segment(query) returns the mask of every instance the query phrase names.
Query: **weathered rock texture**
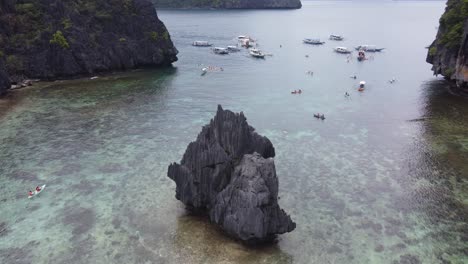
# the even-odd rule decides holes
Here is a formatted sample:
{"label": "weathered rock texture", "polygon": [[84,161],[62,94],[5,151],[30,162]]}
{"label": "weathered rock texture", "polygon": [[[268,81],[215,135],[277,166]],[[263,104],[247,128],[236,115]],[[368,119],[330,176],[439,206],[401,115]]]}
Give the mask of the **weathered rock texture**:
{"label": "weathered rock texture", "polygon": [[301,0],[152,0],[156,7],[167,8],[208,8],[231,9],[297,9],[302,7]]}
{"label": "weathered rock texture", "polygon": [[189,209],[208,212],[211,221],[219,225],[230,235],[243,241],[250,242],[257,242],[271,240],[277,234],[285,233],[294,230],[296,225],[291,219],[278,205],[278,182],[273,159],[275,152],[273,145],[267,138],[259,135],[249,126],[243,113],[237,114],[218,106],[217,114],[211,121],[209,125],[204,126],[196,141],[189,144],[180,164],[174,163],[169,166],[168,177],[176,182],[176,198],[184,203]]}
{"label": "weathered rock texture", "polygon": [[445,12],[440,19],[440,24],[436,39],[430,46],[427,58],[427,62],[433,65],[432,69],[436,75],[441,74],[446,78],[457,82],[457,84],[466,88],[468,81],[468,1],[462,0],[448,0]]}
{"label": "weathered rock texture", "polygon": [[86,0],[1,0],[0,4],[0,54],[6,63],[6,69],[12,81],[16,81],[26,78],[50,79],[65,78],[116,70],[124,70],[138,67],[167,65],[176,60],[177,52],[164,25],[158,18],[152,3],[147,0],[110,0],[106,1]]}

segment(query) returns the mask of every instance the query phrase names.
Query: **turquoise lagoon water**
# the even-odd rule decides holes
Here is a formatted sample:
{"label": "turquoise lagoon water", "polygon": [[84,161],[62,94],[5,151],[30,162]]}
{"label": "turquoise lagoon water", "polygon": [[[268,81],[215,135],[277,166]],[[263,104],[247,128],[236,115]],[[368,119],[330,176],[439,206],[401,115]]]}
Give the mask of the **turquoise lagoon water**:
{"label": "turquoise lagoon water", "polygon": [[[46,83],[14,92],[0,102],[0,263],[468,263],[468,100],[447,93],[447,83],[432,76],[429,65],[425,63],[426,47],[433,40],[444,2],[304,2],[304,9],[288,11],[160,11],[159,15],[166,24],[180,52],[178,61],[172,69],[145,70],[104,76],[96,80],[80,80]],[[189,215],[175,197],[175,184],[165,176],[169,163],[180,160],[186,146],[215,113],[217,104],[234,111],[243,111],[251,125],[272,141],[277,151],[275,160],[280,184],[280,204],[297,223],[296,231],[280,236],[275,244],[258,248],[248,248],[227,237],[203,217]],[[219,46],[235,44],[235,37],[245,33],[257,39],[262,50],[273,55],[261,61],[250,58],[245,50],[225,56],[214,55],[210,50],[189,46],[193,40],[208,40]],[[375,44],[388,49],[361,63],[332,52],[332,48],[338,45],[352,47],[360,44]],[[319,48],[300,43],[304,37],[319,37],[325,40],[330,33],[343,34],[346,39],[343,43],[328,42]],[[42,183],[48,184],[46,190],[36,198],[27,200],[27,191]],[[223,67],[224,71],[200,75],[202,64]],[[358,93],[355,88],[361,79],[368,83],[365,93]],[[323,112],[327,118],[324,122],[312,118],[314,112]],[[290,95],[293,89],[303,89],[302,95]],[[393,76],[398,80],[393,84],[387,83]],[[346,91],[352,95],[348,98],[342,96]]]}

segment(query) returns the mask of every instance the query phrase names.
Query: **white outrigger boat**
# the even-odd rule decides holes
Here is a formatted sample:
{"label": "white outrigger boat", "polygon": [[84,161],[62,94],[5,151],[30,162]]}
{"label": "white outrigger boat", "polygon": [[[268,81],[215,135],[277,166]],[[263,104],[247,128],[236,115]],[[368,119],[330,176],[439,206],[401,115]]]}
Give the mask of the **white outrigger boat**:
{"label": "white outrigger boat", "polygon": [[360,50],[367,52],[380,52],[386,48],[378,48],[374,45],[360,45],[355,48],[355,49],[359,51]]}
{"label": "white outrigger boat", "polygon": [[227,46],[227,50],[230,52],[236,52],[240,51],[240,48],[237,46]]}
{"label": "white outrigger boat", "polygon": [[219,47],[215,47],[214,49],[213,47],[213,51],[215,54],[226,55],[224,54],[229,54],[229,53],[228,49]]}
{"label": "white outrigger boat", "polygon": [[249,52],[250,55],[256,58],[264,58],[266,55],[261,51],[257,49],[250,49]]}
{"label": "white outrigger boat", "polygon": [[332,40],[338,41],[342,41],[344,40],[343,36],[339,35],[335,35],[334,34],[330,35],[329,39]]}
{"label": "white outrigger boat", "polygon": [[320,45],[324,44],[325,42],[319,40],[321,39],[304,39],[303,41],[305,44]]}
{"label": "white outrigger boat", "polygon": [[203,47],[209,47],[213,45],[214,44],[212,44],[207,41],[194,41],[192,44],[192,46]]}
{"label": "white outrigger boat", "polygon": [[352,52],[345,47],[337,47],[333,49],[335,50],[334,51],[338,53],[345,54],[349,54]]}
{"label": "white outrigger boat", "polygon": [[45,184],[41,186],[40,185],[40,189],[39,191],[35,190],[36,191],[32,192],[32,194],[28,196],[29,199],[34,197],[38,195],[40,193],[45,189],[46,185]]}

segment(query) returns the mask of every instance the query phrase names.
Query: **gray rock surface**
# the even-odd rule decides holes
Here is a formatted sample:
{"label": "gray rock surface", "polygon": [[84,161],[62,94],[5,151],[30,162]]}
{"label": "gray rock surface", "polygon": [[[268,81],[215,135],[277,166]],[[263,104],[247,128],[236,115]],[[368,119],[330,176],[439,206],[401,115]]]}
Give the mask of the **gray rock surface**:
{"label": "gray rock surface", "polygon": [[239,238],[244,241],[271,240],[275,234],[290,232],[295,228],[295,224],[287,214],[278,206],[278,179],[276,175],[274,162],[272,158],[265,159],[257,153],[245,155],[238,166],[236,166],[230,182],[225,189],[218,194],[213,208],[210,212],[210,219],[219,225],[229,234]]}
{"label": "gray rock surface", "polygon": [[2,95],[6,93],[6,92],[10,87],[11,86],[9,78],[5,70],[4,63],[0,58],[0,95]]}
{"label": "gray rock surface", "polygon": [[209,215],[211,221],[219,225],[230,235],[243,241],[254,243],[273,239],[275,235],[293,231],[296,225],[291,219],[278,205],[278,182],[273,159],[275,152],[273,145],[267,138],[259,135],[249,126],[243,113],[237,114],[218,106],[217,114],[211,121],[209,125],[204,126],[196,141],[189,144],[180,164],[174,163],[169,166],[168,177],[176,182],[176,198],[183,202],[190,209],[198,211],[206,211]]}

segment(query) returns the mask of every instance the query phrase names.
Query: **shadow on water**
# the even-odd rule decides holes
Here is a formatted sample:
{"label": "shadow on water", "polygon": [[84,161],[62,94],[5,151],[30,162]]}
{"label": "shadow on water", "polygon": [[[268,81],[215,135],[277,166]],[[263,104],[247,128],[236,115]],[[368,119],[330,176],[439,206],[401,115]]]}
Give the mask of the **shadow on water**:
{"label": "shadow on water", "polygon": [[[409,218],[419,215],[416,221],[429,228],[419,230],[419,238],[426,248],[431,248],[438,260],[442,262],[449,261],[453,263],[468,259],[468,204],[468,146],[468,98],[461,97],[453,94],[447,89],[449,84],[445,81],[435,80],[423,84],[423,96],[424,100],[421,123],[421,138],[417,138],[408,151],[411,156],[407,157],[406,168],[407,172],[399,180],[404,190],[403,195],[395,199],[394,207]],[[415,242],[408,239],[404,242],[408,244]]]}
{"label": "shadow on water", "polygon": [[281,250],[278,243],[274,242],[257,246],[248,246],[227,236],[222,230],[215,225],[209,222],[209,219],[205,216],[186,213],[177,218],[177,223],[176,232],[171,243],[174,251],[178,251],[177,255],[181,256],[185,259],[184,263],[241,263],[241,264],[265,262],[266,263],[293,263],[293,256]]}

